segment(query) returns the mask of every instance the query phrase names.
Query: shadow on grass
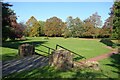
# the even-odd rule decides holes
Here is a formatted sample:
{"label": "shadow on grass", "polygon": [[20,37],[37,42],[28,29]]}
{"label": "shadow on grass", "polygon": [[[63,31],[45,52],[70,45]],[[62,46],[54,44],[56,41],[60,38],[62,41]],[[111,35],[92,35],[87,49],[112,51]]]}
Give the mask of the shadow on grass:
{"label": "shadow on grass", "polygon": [[24,39],[20,40],[21,39],[17,40],[12,40],[2,41],[3,43],[8,42],[18,42],[31,40],[32,39],[26,39],[28,38]]}
{"label": "shadow on grass", "polygon": [[48,58],[46,57],[41,56],[37,55],[31,55],[33,56],[29,56],[24,58],[11,60],[12,61],[4,61],[2,64],[2,72],[3,76],[6,76],[12,73],[15,73],[27,70],[30,70],[36,68],[42,67],[48,65]]}
{"label": "shadow on grass", "polygon": [[24,43],[31,44],[36,47],[37,46],[38,46],[47,42],[48,41],[34,41],[28,42],[16,41],[6,41],[8,42],[4,42],[2,45],[2,47],[10,48],[14,49],[18,49],[18,47],[22,44],[26,44]]}
{"label": "shadow on grass", "polygon": [[20,57],[16,54],[11,53],[7,54],[3,54],[1,55],[2,57],[2,61],[10,60],[15,59],[19,59]]}
{"label": "shadow on grass", "polygon": [[116,54],[112,53],[114,54],[110,56],[111,62],[113,63],[109,64],[105,64],[108,66],[109,66],[113,67],[117,69],[117,71],[111,71],[118,74],[118,78],[120,78],[120,54]]}
{"label": "shadow on grass", "polygon": [[86,71],[82,70],[73,70],[65,71],[55,70],[55,68],[48,66],[46,66],[44,67],[31,70],[18,73],[14,73],[9,75],[5,77],[3,77],[3,80],[6,78],[26,78],[33,79],[40,78],[38,79],[43,78],[52,78],[54,80],[61,80],[61,78],[68,78],[73,80],[73,78],[77,80],[77,79],[90,80],[88,79],[92,80],[91,79],[93,80],[98,77],[102,76],[103,74],[98,71],[96,72],[90,71],[84,70]]}
{"label": "shadow on grass", "polygon": [[86,71],[79,72],[81,71],[77,71],[75,75],[72,77],[77,78],[82,78],[84,80],[94,80],[98,78],[98,77],[101,78],[101,76],[106,76],[101,73],[102,72],[96,71],[91,71],[87,70],[89,71],[84,72]]}
{"label": "shadow on grass", "polygon": [[81,56],[76,56],[72,59],[75,61],[78,61],[86,58]]}
{"label": "shadow on grass", "polygon": [[[31,44],[36,47],[42,45],[40,44],[44,44],[48,41],[28,41],[31,39],[27,39],[25,40],[19,40],[11,41],[7,41],[2,43],[2,47],[14,49],[18,49],[19,46],[26,43],[29,44]],[[14,52],[16,53],[8,53],[10,54],[4,53],[2,55],[2,60],[10,60],[15,58],[19,58],[18,53],[17,55],[17,51]],[[25,41],[27,42],[24,42]],[[3,50],[3,52],[4,52],[4,51]],[[6,52],[7,52],[7,51],[6,50]]]}
{"label": "shadow on grass", "polygon": [[45,67],[39,68],[27,71],[18,73],[14,73],[7,76],[3,77],[3,79],[8,78],[55,78],[56,76],[56,78],[61,76],[56,75],[60,73],[61,72],[57,71],[53,68],[49,66],[47,66]]}
{"label": "shadow on grass", "polygon": [[103,38],[105,39],[101,39],[100,42],[105,44],[106,45],[111,47],[116,43],[113,42],[109,39]]}

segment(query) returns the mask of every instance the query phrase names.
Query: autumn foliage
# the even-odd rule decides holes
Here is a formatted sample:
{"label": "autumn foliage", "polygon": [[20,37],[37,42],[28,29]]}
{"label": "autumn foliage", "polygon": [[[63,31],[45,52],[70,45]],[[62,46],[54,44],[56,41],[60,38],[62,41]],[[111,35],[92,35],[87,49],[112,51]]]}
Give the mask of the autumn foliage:
{"label": "autumn foliage", "polygon": [[[115,11],[117,9],[119,10],[117,6],[118,6],[119,3],[115,3],[115,4],[111,9],[110,17],[107,18],[103,26],[102,25],[101,17],[97,12],[92,14],[91,16],[86,19],[82,21],[79,17],[73,18],[72,16],[68,16],[65,22],[61,21],[63,20],[59,18],[55,16],[54,16],[50,18],[45,21],[39,21],[33,16],[29,17],[31,18],[27,20],[29,21],[24,22],[27,24],[19,23],[17,23],[17,19],[16,15],[13,10],[12,11],[9,7],[13,6],[7,3],[2,3],[2,11],[3,17],[2,15],[2,20],[3,26],[2,24],[3,41],[9,38],[14,40],[16,38],[21,38],[23,35],[29,37],[38,37],[42,36],[53,37],[62,37],[66,38],[71,37],[75,37],[84,38],[82,37],[89,38],[104,38],[112,37],[112,33],[113,31],[116,36],[116,29],[118,33],[119,33],[117,25],[119,25],[119,23],[116,24],[115,21],[117,21],[118,20],[116,16],[120,16],[119,15],[117,11],[114,14],[113,11]],[[113,22],[114,20],[114,25],[113,26]]]}
{"label": "autumn foliage", "polygon": [[9,38],[9,39],[14,40],[16,39],[14,38],[20,38],[24,35],[23,34],[22,35],[23,31],[22,27],[18,24],[16,20],[17,18],[13,10],[12,11],[9,7],[13,6],[7,3],[2,3],[2,40],[4,41]]}
{"label": "autumn foliage", "polygon": [[63,33],[65,28],[65,24],[66,23],[62,22],[62,20],[56,17],[52,17],[52,18],[46,20],[45,26],[43,27],[45,27],[44,30],[46,36],[62,36]]}

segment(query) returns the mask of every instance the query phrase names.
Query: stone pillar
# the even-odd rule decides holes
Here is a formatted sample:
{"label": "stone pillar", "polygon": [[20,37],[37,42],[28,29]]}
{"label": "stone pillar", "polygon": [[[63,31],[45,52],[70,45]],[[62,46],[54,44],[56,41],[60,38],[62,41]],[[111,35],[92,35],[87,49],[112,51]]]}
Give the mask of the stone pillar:
{"label": "stone pillar", "polygon": [[71,52],[64,50],[55,50],[57,51],[53,51],[49,58],[49,63],[50,65],[55,67],[57,69],[65,71],[66,70],[73,68],[73,56]]}
{"label": "stone pillar", "polygon": [[33,55],[35,53],[35,49],[33,45],[27,44],[23,44],[19,46],[18,50],[18,54],[22,57],[29,56],[29,55]]}

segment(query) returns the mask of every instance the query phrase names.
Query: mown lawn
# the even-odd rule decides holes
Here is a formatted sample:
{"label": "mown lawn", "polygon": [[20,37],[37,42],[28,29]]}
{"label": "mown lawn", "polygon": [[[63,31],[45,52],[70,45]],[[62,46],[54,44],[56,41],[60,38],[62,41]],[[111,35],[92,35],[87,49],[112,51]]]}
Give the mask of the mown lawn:
{"label": "mown lawn", "polygon": [[105,76],[109,78],[119,78],[120,80],[120,54],[114,54],[108,58],[104,59],[100,61],[99,60],[100,66]]}
{"label": "mown lawn", "polygon": [[99,61],[100,66],[100,70],[96,71],[88,69],[82,69],[84,70],[80,69],[67,71],[66,72],[64,71],[56,70],[52,67],[48,66],[42,67],[44,68],[39,68],[27,71],[25,71],[18,73],[14,73],[7,76],[3,77],[3,79],[8,78],[26,78],[33,79],[40,78],[38,79],[43,78],[51,78],[56,80],[56,78],[71,78],[86,79],[84,80],[88,79],[86,80],[93,79],[91,80],[99,79],[114,80],[119,80],[120,76],[120,62],[115,63],[117,62],[116,61],[120,60],[120,59],[117,58],[120,58],[120,57],[119,53],[118,55],[114,55],[114,59],[113,57],[101,60],[102,61]]}
{"label": "mown lawn", "polygon": [[25,71],[18,73],[14,73],[7,76],[2,77],[5,79],[6,78],[27,78],[31,79],[36,78],[34,79],[39,78],[52,78],[56,80],[60,80],[59,79],[55,79],[57,78],[81,78],[89,80],[87,79],[93,79],[99,77],[99,78],[104,75],[99,71],[87,70],[89,69],[83,70],[81,70],[77,69],[79,70],[74,70],[64,71],[56,70],[52,67],[48,66],[46,66],[42,68],[39,68],[27,71],[23,72]]}
{"label": "mown lawn", "polygon": [[110,52],[111,50],[106,48],[106,45],[98,41],[101,41],[97,39],[90,40],[92,39],[89,40],[77,38],[69,38],[65,39],[60,37],[61,38],[51,38],[47,39],[44,37],[33,37],[35,38],[31,37],[33,38],[28,37],[27,40],[21,41],[13,41],[15,42],[8,41],[3,43],[2,52],[2,58],[3,60],[7,60],[11,59],[18,58],[18,46],[24,43],[27,43],[35,45],[36,51],[37,52],[40,54],[46,55],[48,55],[40,51],[41,50],[47,52],[48,52],[48,49],[40,45],[45,45],[54,49],[55,49],[56,45],[57,44],[58,44],[78,54],[87,58],[90,58],[101,55],[102,54],[104,54]]}
{"label": "mown lawn", "polygon": [[[60,38],[51,38],[47,39],[44,37],[38,37],[32,38],[28,37],[27,40],[21,41],[13,41],[15,42],[8,41],[3,43],[3,47],[1,47],[0,48],[2,48],[2,59],[4,60],[8,60],[12,59],[19,58],[18,53],[18,46],[24,43],[27,43],[35,45],[36,50],[39,54],[48,55],[44,53],[39,51],[40,50],[47,51],[49,50],[40,45],[45,45],[47,46],[55,49],[56,45],[57,44],[58,44],[77,53],[87,58],[96,57],[94,56],[99,56],[99,55],[107,53],[111,51],[110,49],[106,48],[106,45],[102,43],[101,43],[99,39],[95,39],[91,40],[92,39],[85,40],[87,39],[73,38],[66,38],[68,39]],[[18,73],[14,73],[10,75],[9,75],[5,78],[22,78],[20,77],[27,78],[77,78],[75,77],[81,78],[79,77],[86,79],[93,78],[118,78],[120,73],[120,55],[114,55],[109,58],[99,61],[101,70],[99,71],[84,70],[70,71],[65,72],[53,70],[55,69],[48,66],[47,66],[43,68],[39,68],[23,72]]]}

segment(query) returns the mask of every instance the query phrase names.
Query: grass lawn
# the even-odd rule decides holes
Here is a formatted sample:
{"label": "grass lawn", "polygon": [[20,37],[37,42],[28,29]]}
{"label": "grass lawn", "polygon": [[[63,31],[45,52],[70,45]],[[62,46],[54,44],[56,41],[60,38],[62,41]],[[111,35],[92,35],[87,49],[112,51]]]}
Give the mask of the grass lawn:
{"label": "grass lawn", "polygon": [[[100,66],[101,70],[97,71],[92,70],[88,69],[82,70],[77,69],[79,70],[75,70],[65,71],[67,72],[56,70],[52,67],[47,66],[42,68],[39,68],[27,71],[23,72],[25,71],[18,73],[14,73],[9,75],[3,78],[31,78],[29,79],[36,78],[54,78],[52,79],[56,78],[54,79],[59,78],[80,78],[85,79],[89,80],[87,79],[92,79],[94,80],[96,78],[105,78],[109,80],[119,80],[120,76],[120,70],[119,70],[120,68],[120,63],[119,65],[120,62],[117,63],[113,61],[115,61],[120,60],[120,59],[117,58],[120,58],[120,55],[114,55],[114,59],[113,57],[101,60],[102,61],[99,61]],[[118,64],[119,66],[117,66]],[[116,59],[118,60],[115,60]]]}
{"label": "grass lawn", "polygon": [[76,70],[64,71],[56,70],[52,67],[46,66],[47,67],[39,68],[27,71],[23,72],[25,71],[18,73],[14,73],[9,75],[3,78],[28,78],[32,79],[33,78],[55,78],[55,79],[56,80],[56,78],[80,78],[87,79],[87,80],[93,78],[93,79],[98,77],[102,76],[101,72],[97,71],[87,70],[89,69],[85,70]]}
{"label": "grass lawn", "polygon": [[56,70],[52,67],[47,66],[42,68],[39,68],[27,71],[23,72],[25,71],[18,73],[14,73],[9,75],[3,78],[32,78],[30,79],[35,78],[56,78],[54,79],[59,78],[80,78],[85,79],[89,80],[87,79],[92,79],[94,80],[96,78],[107,78],[109,80],[109,79],[112,80],[119,80],[120,76],[120,61],[119,63],[120,58],[120,54],[116,54],[114,55],[109,58],[104,59],[100,61],[99,62],[101,70],[97,71],[87,69],[83,70],[71,70],[66,72],[62,71]]}
{"label": "grass lawn", "polygon": [[[2,48],[2,54],[3,58],[1,59],[6,60],[8,60],[16,58],[20,58],[18,56],[18,46],[24,43],[29,43],[35,45],[36,50],[39,54],[48,55],[39,51],[42,50],[46,52],[49,50],[40,45],[45,45],[47,46],[55,49],[56,45],[57,44],[58,44],[79,54],[87,58],[96,57],[94,56],[99,56],[99,55],[107,53],[111,51],[110,49],[106,48],[106,45],[102,43],[101,43],[99,39],[89,39],[73,38],[63,39],[65,38],[53,38],[45,39],[45,37],[38,37],[32,38],[28,37],[27,40],[23,41],[13,41],[15,42],[8,41],[3,43],[3,47],[0,47],[1,50]],[[100,66],[102,71],[97,71],[83,70],[71,71],[65,72],[53,70],[55,69],[48,66],[47,66],[43,68],[39,68],[23,72],[18,73],[14,73],[6,77],[14,78],[21,77],[26,78],[30,77],[28,78],[52,78],[50,77],[57,78],[73,78],[80,77],[88,79],[89,78],[97,78],[95,77],[104,78],[118,78],[120,73],[120,55],[114,55],[109,58],[98,61],[100,62]]]}
{"label": "grass lawn", "polygon": [[116,72],[119,70],[113,66],[110,66],[114,63],[112,63],[110,58],[106,58],[108,59],[104,59],[100,61],[99,60],[101,68],[103,71],[104,75],[108,78],[118,78],[119,76],[118,72],[117,74]]}
{"label": "grass lawn", "polygon": [[106,77],[111,78],[119,78],[120,80],[120,54],[115,54],[110,57],[111,58],[104,59],[100,61],[99,62],[101,66],[101,68],[103,71],[104,75],[106,75]]}
{"label": "grass lawn", "polygon": [[42,50],[46,52],[48,51],[48,49],[42,46],[41,47],[41,43],[43,45],[45,45],[54,49],[55,49],[56,45],[57,44],[58,44],[74,52],[87,58],[91,58],[99,55],[107,53],[111,51],[111,50],[106,48],[105,49],[106,45],[98,41],[101,41],[97,39],[90,40],[92,39],[89,40],[77,38],[69,38],[65,39],[60,37],[58,38],[53,38],[45,39],[45,37],[36,37],[32,38],[28,37],[27,40],[23,41],[19,41],[9,42],[11,41],[5,42],[3,43],[2,52],[2,59],[5,60],[13,59],[18,57],[18,46],[24,43],[29,43],[35,45],[36,50],[37,48],[36,52],[40,53],[38,54],[48,55],[42,52],[39,51]]}

